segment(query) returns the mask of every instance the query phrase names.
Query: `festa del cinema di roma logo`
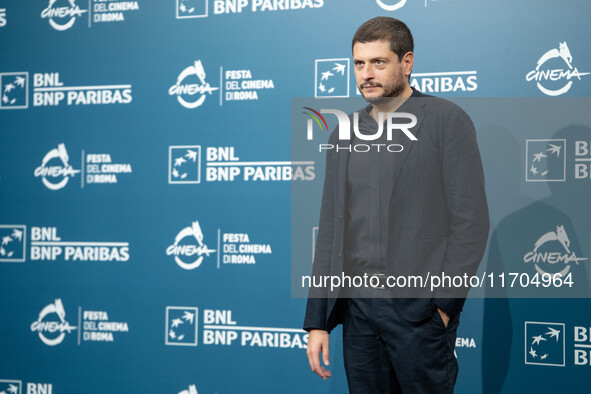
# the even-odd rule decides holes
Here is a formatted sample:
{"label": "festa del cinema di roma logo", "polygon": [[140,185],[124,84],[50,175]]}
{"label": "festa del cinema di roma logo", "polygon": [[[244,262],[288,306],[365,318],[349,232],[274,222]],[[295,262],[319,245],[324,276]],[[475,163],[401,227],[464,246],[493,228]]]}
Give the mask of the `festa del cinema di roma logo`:
{"label": "festa del cinema di roma logo", "polygon": [[[383,9],[387,11],[395,11],[405,6],[407,2],[407,0],[376,0],[376,3]],[[425,0],[425,7],[427,7],[427,1]],[[432,1],[441,1],[439,0],[429,0]]]}
{"label": "festa del cinema di roma logo", "polygon": [[193,221],[190,226],[184,227],[176,236],[173,244],[169,245],[166,250],[167,256],[174,256],[174,259],[178,266],[186,270],[192,270],[197,268],[204,262],[205,258],[210,256],[216,252],[216,260],[217,269],[220,269],[221,264],[238,265],[253,265],[257,264],[257,259],[272,255],[272,246],[268,243],[262,243],[252,242],[249,233],[243,232],[223,232],[219,227],[217,230],[217,248],[209,248],[206,243],[204,235],[199,221]]}
{"label": "festa del cinema di roma logo", "polygon": [[49,346],[54,346],[62,343],[67,333],[69,333],[78,328],[75,326],[71,326],[66,319],[66,313],[61,299],[56,299],[54,302],[43,308],[39,314],[38,319],[31,324],[31,331],[39,333],[38,335],[42,342]]}
{"label": "festa del cinema di roma logo", "polygon": [[166,251],[167,255],[173,255],[176,263],[182,268],[186,270],[191,270],[200,266],[205,256],[209,256],[218,250],[208,248],[204,241],[204,236],[198,221],[194,221],[191,226],[188,226],[182,229],[177,235],[173,244],[168,247]]}
{"label": "festa del cinema di roma logo", "polygon": [[177,78],[176,83],[169,87],[168,94],[171,96],[176,96],[178,102],[184,107],[188,109],[192,109],[197,108],[203,105],[207,97],[218,91],[219,105],[222,106],[225,102],[246,101],[254,101],[259,100],[259,96],[264,91],[274,90],[275,86],[273,79],[267,78],[257,79],[253,77],[253,73],[251,69],[228,69],[224,70],[224,67],[219,66],[219,86],[215,87],[211,86],[206,80],[206,74],[205,69],[201,60],[196,60],[193,64],[183,69]]}
{"label": "festa del cinema di roma logo", "polygon": [[377,4],[383,9],[387,11],[394,11],[401,8],[406,4],[407,0],[401,0],[395,1],[389,0],[391,1],[389,2],[393,4],[387,4],[388,2],[389,1],[376,0]]}
{"label": "festa del cinema di roma logo", "polygon": [[[533,262],[535,266],[536,271],[541,274],[549,274],[553,275],[558,274],[564,277],[569,273],[572,263],[578,264],[581,261],[587,260],[587,258],[581,258],[576,256],[575,252],[570,250],[570,241],[563,225],[556,226],[556,231],[551,231],[544,234],[535,242],[533,250],[525,254],[523,259],[525,263]],[[549,272],[554,265],[560,263],[563,267],[558,266],[558,273],[556,269]]]}
{"label": "festa del cinema di roma logo", "polygon": [[189,389],[185,389],[179,392],[178,394],[198,394],[198,392],[196,388],[196,385],[191,385],[187,388]]}
{"label": "festa del cinema di roma logo", "polygon": [[[34,171],[34,177],[40,177],[44,185],[49,189],[54,191],[65,188],[70,179],[74,177],[82,171],[75,169],[69,163],[70,158],[64,143],[59,143],[57,148],[51,149],[43,158],[41,164]],[[106,153],[86,153],[82,149],[82,165],[86,175],[81,178],[81,187],[84,188],[84,184],[118,184],[120,177],[133,172],[132,167],[130,163],[114,163],[110,154]]]}
{"label": "festa del cinema di roma logo", "polygon": [[[76,174],[80,173],[80,170],[75,170],[69,163],[69,157],[64,143],[60,143],[57,148],[52,149],[45,155],[40,166],[35,169],[34,173],[35,177],[41,177],[43,183],[49,190],[58,190],[64,188],[67,184],[70,178],[73,178]],[[50,162],[55,163],[51,166]],[[56,163],[56,159],[60,160]]]}
{"label": "festa del cinema di roma logo", "polygon": [[[540,91],[549,96],[558,96],[564,94],[569,91],[572,86],[574,78],[581,80],[580,77],[591,74],[587,72],[581,73],[572,63],[573,58],[566,42],[559,43],[559,49],[555,48],[547,51],[538,61],[535,69],[527,73],[526,77],[526,81],[536,81],[537,86]],[[560,59],[567,67],[566,69],[562,68],[555,68],[543,67],[547,62],[551,62],[554,59]],[[559,88],[561,81],[565,81]],[[551,87],[548,85],[556,85]]]}
{"label": "festa del cinema di roma logo", "polygon": [[185,108],[192,109],[199,107],[203,104],[207,96],[220,88],[216,87],[213,87],[205,80],[206,74],[203,66],[201,60],[197,60],[194,64],[185,68],[179,75],[175,84],[169,88],[169,95],[175,96],[180,104]]}
{"label": "festa del cinema di roma logo", "polygon": [[85,13],[89,11],[87,10],[80,9],[75,0],[68,0],[67,3],[70,6],[58,6],[59,4],[57,0],[49,0],[48,6],[41,12],[41,18],[48,19],[49,23],[55,30],[62,31],[66,30],[72,27],[76,21],[76,18],[81,17]]}

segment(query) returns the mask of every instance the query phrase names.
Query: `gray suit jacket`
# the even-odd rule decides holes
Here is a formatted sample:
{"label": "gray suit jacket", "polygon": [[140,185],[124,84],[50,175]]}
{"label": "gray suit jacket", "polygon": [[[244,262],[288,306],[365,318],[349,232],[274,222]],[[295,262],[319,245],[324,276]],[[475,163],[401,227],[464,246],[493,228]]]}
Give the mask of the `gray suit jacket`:
{"label": "gray suit jacket", "polygon": [[[395,133],[393,142],[403,145],[403,151],[393,155],[394,177],[390,200],[386,275],[420,275],[444,273],[451,276],[475,273],[485,250],[489,228],[488,210],[484,185],[484,176],[473,123],[467,114],[458,106],[446,100],[420,94],[419,98],[412,97],[405,105],[404,112],[413,113],[417,118],[417,124],[411,131],[419,141],[411,141],[401,132]],[[329,150],[326,157],[326,169],[313,270],[313,275],[341,275],[343,270],[344,224],[348,151]],[[394,293],[392,297],[401,297],[395,303],[399,313],[410,322],[418,322],[431,316],[437,306],[452,316],[461,313],[468,289],[441,288],[431,291],[427,288]],[[342,320],[338,299],[340,289],[310,288],[303,329],[309,330],[315,328],[330,331]],[[336,129],[331,135],[329,143],[339,145]]]}

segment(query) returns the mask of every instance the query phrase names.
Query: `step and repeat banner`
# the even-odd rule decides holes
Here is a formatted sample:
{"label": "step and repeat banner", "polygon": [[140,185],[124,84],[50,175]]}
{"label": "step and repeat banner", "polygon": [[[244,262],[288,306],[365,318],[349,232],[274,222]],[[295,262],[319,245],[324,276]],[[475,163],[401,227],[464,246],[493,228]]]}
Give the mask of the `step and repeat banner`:
{"label": "step and repeat banner", "polygon": [[[291,155],[291,102],[299,96],[313,99],[359,97],[352,70],[351,39],[359,24],[381,14],[407,22],[416,40],[412,86],[426,93],[458,100],[475,121],[485,171],[491,218],[491,238],[481,269],[527,273],[564,272],[589,280],[591,224],[591,124],[588,97],[591,93],[591,56],[587,21],[591,6],[587,1],[349,0],[85,0],[0,0],[0,393],[342,393],[347,392],[339,328],[331,334],[332,379],[325,383],[310,371],[306,355],[307,333],[301,330],[306,300],[291,295],[291,189],[294,181],[316,194],[323,184],[323,160],[294,161]],[[456,393],[588,393],[591,358],[591,302],[586,298],[492,298],[485,295],[466,302],[455,348],[460,367]],[[319,202],[310,205],[312,222],[302,230],[301,257],[311,264]],[[538,99],[545,121],[530,123],[519,116],[537,106],[521,97]],[[485,97],[507,98],[500,107]]]}

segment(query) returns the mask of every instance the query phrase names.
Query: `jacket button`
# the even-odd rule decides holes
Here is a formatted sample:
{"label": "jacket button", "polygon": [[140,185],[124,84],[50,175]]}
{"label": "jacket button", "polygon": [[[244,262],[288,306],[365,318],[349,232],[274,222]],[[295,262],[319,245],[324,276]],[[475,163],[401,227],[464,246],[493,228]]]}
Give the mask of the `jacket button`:
{"label": "jacket button", "polygon": [[341,219],[343,219],[343,216],[341,212],[339,215],[340,220]]}
{"label": "jacket button", "polygon": [[342,253],[340,250],[338,253],[339,258],[340,257],[342,257]]}

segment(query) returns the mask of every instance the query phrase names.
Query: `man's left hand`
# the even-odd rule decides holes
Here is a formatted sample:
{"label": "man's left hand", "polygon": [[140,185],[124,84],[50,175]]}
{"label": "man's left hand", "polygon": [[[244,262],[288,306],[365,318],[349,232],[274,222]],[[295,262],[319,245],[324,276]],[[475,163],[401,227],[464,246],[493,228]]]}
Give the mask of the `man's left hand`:
{"label": "man's left hand", "polygon": [[449,322],[450,318],[444,311],[439,308],[437,308],[437,310],[439,313],[443,322],[445,327],[447,327]]}

